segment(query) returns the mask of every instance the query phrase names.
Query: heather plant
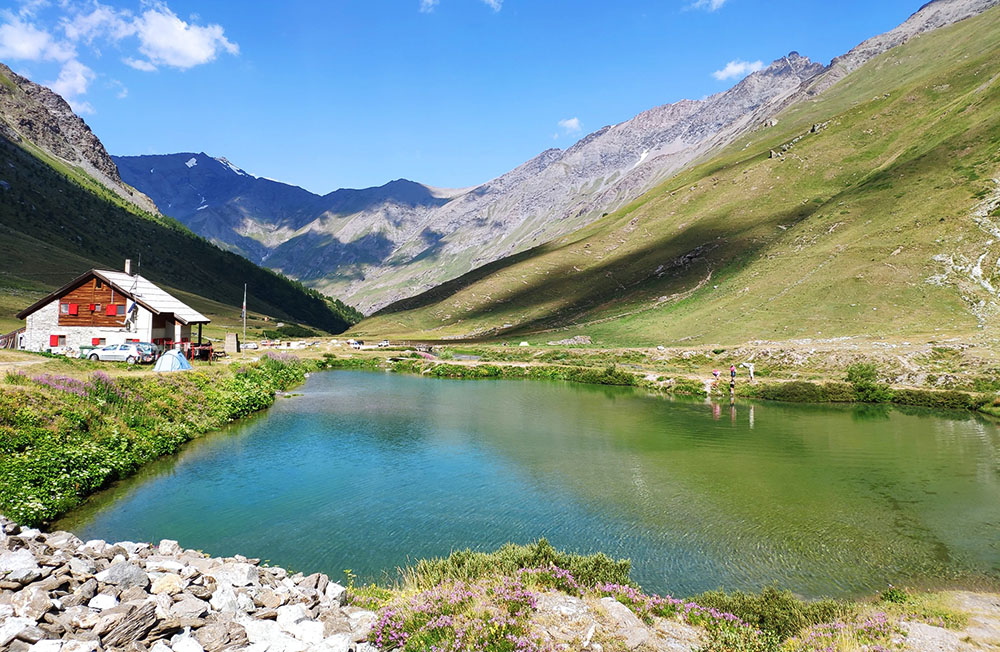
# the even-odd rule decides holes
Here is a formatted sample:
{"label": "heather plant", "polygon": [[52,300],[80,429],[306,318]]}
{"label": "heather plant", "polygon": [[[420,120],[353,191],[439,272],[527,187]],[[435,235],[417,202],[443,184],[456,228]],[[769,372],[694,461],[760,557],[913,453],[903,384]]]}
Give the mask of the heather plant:
{"label": "heather plant", "polygon": [[445,582],[408,597],[402,597],[382,608],[368,641],[379,648],[387,650],[456,652],[470,650],[486,652],[548,652],[551,648],[532,632],[530,617],[536,607],[536,597],[519,578],[495,577],[472,583],[460,581]]}
{"label": "heather plant", "polygon": [[846,652],[860,649],[872,652],[886,652],[890,650],[904,648],[901,642],[903,633],[898,624],[884,612],[876,612],[865,618],[852,621],[837,621],[810,626],[798,635],[787,640],[781,647],[782,652]]}

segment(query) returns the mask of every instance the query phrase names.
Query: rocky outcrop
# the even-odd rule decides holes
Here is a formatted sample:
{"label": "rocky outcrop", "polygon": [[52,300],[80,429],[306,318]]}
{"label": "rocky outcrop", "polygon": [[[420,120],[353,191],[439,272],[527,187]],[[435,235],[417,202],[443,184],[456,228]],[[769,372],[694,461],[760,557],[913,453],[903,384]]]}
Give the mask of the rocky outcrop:
{"label": "rocky outcrop", "polygon": [[15,73],[0,62],[0,136],[15,143],[26,140],[46,153],[82,170],[119,196],[147,211],[158,212],[155,205],[147,196],[124,183],[115,164],[101,142],[82,119],[75,114],[67,102],[56,93]]}
{"label": "rocky outcrop", "polygon": [[258,560],[242,557],[212,558],[200,552],[182,549],[175,541],[164,540],[155,546],[147,543],[84,541],[67,532],[46,533],[21,527],[0,517],[0,649],[15,652],[32,650],[48,652],[101,652],[105,650],[148,650],[152,652],[218,652],[223,650],[375,652],[364,640],[374,623],[375,613],[346,604],[346,589],[322,574],[291,574],[281,568],[262,566]]}

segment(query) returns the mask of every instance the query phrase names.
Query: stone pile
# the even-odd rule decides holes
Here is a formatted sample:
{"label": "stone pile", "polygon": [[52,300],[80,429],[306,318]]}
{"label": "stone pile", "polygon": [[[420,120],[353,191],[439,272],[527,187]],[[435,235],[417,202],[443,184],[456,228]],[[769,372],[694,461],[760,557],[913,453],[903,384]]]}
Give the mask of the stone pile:
{"label": "stone pile", "polygon": [[364,642],[377,617],[373,612],[347,605],[345,588],[322,574],[291,574],[281,568],[260,565],[259,560],[242,557],[212,558],[198,551],[182,549],[176,541],[164,540],[156,546],[148,543],[84,541],[67,532],[46,533],[22,527],[0,516],[0,650],[50,652],[148,651],[153,652],[216,652],[224,650],[253,650],[259,652],[298,652],[308,650],[335,652],[375,652],[375,648]]}

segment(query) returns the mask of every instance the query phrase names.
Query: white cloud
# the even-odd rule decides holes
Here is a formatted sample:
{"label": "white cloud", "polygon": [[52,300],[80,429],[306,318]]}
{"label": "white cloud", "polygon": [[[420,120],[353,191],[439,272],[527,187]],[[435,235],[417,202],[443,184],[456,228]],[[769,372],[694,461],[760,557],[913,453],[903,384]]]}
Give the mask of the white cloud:
{"label": "white cloud", "polygon": [[148,72],[156,71],[157,67],[151,63],[144,60],[127,57],[122,59],[123,63],[137,70]]}
{"label": "white cloud", "polygon": [[738,77],[742,77],[754,72],[758,71],[764,68],[763,62],[759,60],[751,62],[740,60],[732,60],[723,69],[713,72],[712,75],[715,79],[722,81]]}
{"label": "white cloud", "polygon": [[566,135],[570,135],[578,133],[582,130],[582,123],[578,117],[572,117],[574,118],[563,119],[558,121],[558,126]]}
{"label": "white cloud", "polygon": [[136,28],[131,13],[127,11],[118,11],[111,7],[95,2],[91,11],[86,13],[79,13],[62,18],[61,25],[66,36],[73,41],[83,41],[90,45],[97,37],[107,38],[113,41],[119,41],[136,33]]}
{"label": "white cloud", "polygon": [[0,59],[11,60],[46,61],[55,61],[64,62],[74,58],[76,54],[72,44],[54,39],[50,33],[7,12],[2,15],[5,22],[0,26]]}
{"label": "white cloud", "polygon": [[217,24],[202,26],[187,23],[179,18],[165,5],[158,5],[146,11],[135,22],[140,45],[139,50],[147,59],[147,64],[164,65],[185,69],[213,61],[221,50],[234,55],[239,54],[239,46],[225,37],[223,28]]}
{"label": "white cloud", "polygon": [[[98,0],[19,0],[17,11],[6,9],[0,10],[0,60],[54,62],[61,64],[58,78],[47,85],[62,97],[79,113],[94,113],[93,106],[80,99],[99,75],[82,62],[77,47],[95,57],[100,57],[99,44],[111,43],[120,48],[127,39],[137,39],[139,55],[123,53],[121,59],[126,65],[141,71],[155,71],[159,65],[185,69],[213,61],[222,51],[235,55],[239,53],[238,45],[226,38],[223,28],[217,24],[198,25],[196,16],[188,22],[181,19],[161,0],[143,0],[141,14],[103,4]],[[118,80],[112,80],[106,87],[116,89],[118,98],[124,98],[129,91]],[[436,4],[438,0],[422,0],[422,3]],[[47,25],[42,17],[50,17]]]}
{"label": "white cloud", "polygon": [[420,3],[419,11],[423,13],[431,13],[439,3],[439,0],[421,0]]}
{"label": "white cloud", "polygon": [[488,6],[496,12],[500,11],[502,7],[503,0],[482,0],[482,2]]}
{"label": "white cloud", "polygon": [[57,80],[48,84],[50,88],[61,96],[69,98],[85,94],[90,83],[96,76],[93,70],[76,60],[72,60],[63,65]]}
{"label": "white cloud", "polygon": [[692,8],[699,9],[703,9],[714,12],[723,6],[727,0],[696,0],[691,6]]}

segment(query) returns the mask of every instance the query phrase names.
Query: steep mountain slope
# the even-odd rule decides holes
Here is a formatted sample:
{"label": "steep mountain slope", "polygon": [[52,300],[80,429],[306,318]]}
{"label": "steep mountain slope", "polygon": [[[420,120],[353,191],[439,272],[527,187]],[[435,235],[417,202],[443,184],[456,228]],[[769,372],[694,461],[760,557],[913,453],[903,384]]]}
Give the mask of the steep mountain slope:
{"label": "steep mountain slope", "polygon": [[[0,106],[0,124],[6,125],[0,136],[0,293],[15,298],[1,301],[3,309],[14,311],[30,303],[16,298],[56,287],[90,267],[120,268],[125,258],[141,258],[143,275],[164,285],[231,305],[240,305],[243,298],[243,282],[247,282],[255,310],[291,321],[300,321],[331,332],[340,332],[357,319],[353,310],[234,254],[224,252],[170,218],[140,210],[126,185],[107,186],[117,171],[101,144],[80,119],[72,114],[58,96],[19,86],[27,80],[8,77],[5,69],[0,70],[0,88],[5,89]],[[101,178],[91,174],[98,166],[106,168]],[[37,130],[39,142],[30,138]]]}
{"label": "steep mountain slope", "polygon": [[809,102],[800,102],[721,152],[577,233],[501,261],[414,298],[393,305],[357,326],[357,333],[429,338],[526,337],[552,340],[581,333],[607,344],[738,343],[752,339],[823,338],[857,335],[900,337],[989,336],[997,325],[1000,245],[1000,7],[922,36],[875,57]]}
{"label": "steep mountain slope", "polygon": [[[700,101],[683,101],[655,108],[619,124],[602,128],[566,150],[551,149],[498,178],[466,191],[440,191],[413,183],[427,196],[425,202],[403,200],[394,194],[360,207],[328,207],[321,204],[290,220],[240,208],[237,212],[246,219],[233,229],[233,219],[221,219],[222,227],[207,223],[215,213],[203,207],[205,222],[190,216],[195,207],[171,214],[215,241],[229,243],[252,258],[314,286],[345,297],[367,312],[431,287],[487,263],[567,234],[626,204],[693,161],[703,158],[773,117],[779,111],[822,92],[869,59],[917,35],[979,13],[999,0],[935,0],[923,7],[895,30],[867,41],[825,68],[793,52],[743,80],[730,90]],[[158,195],[143,163],[135,175],[123,172],[127,181],[154,196],[160,204],[173,203],[172,195]]]}
{"label": "steep mountain slope", "polygon": [[0,62],[0,136],[10,141],[36,147],[84,173],[120,197],[146,211],[156,213],[157,209],[150,199],[123,182],[115,165],[102,144],[85,123],[75,115],[69,105],[56,93],[15,73]]}

